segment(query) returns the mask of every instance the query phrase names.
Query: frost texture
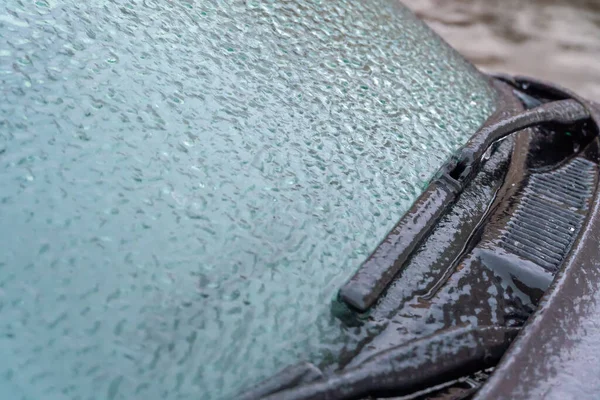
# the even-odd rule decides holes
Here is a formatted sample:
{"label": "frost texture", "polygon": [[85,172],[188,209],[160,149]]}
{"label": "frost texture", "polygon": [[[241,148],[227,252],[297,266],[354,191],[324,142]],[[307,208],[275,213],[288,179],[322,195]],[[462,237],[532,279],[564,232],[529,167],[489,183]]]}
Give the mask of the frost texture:
{"label": "frost texture", "polygon": [[9,0],[0,7],[0,294],[0,397],[15,399],[221,399],[299,359],[328,364],[343,350],[351,350],[364,331],[343,328],[331,315],[331,302],[338,289],[413,202],[438,168],[478,127],[494,109],[494,94],[480,75],[395,1],[249,2],[122,0]]}

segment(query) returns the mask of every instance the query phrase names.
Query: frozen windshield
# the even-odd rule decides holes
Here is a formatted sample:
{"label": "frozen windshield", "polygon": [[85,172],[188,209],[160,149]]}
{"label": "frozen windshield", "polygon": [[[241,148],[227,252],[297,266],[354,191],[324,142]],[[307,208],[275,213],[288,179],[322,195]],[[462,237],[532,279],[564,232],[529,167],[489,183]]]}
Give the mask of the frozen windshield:
{"label": "frozen windshield", "polygon": [[436,171],[494,110],[495,95],[485,79],[395,0],[321,2],[317,1],[75,0],[5,0],[0,8],[0,364],[0,397],[8,399],[223,399],[301,359],[328,366],[367,334],[358,328],[345,328],[330,312],[337,291],[420,194]]}

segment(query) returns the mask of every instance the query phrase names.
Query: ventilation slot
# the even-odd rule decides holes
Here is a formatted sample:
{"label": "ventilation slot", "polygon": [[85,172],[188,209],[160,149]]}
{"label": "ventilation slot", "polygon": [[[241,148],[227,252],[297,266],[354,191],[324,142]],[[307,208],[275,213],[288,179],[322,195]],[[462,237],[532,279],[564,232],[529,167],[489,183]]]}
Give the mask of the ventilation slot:
{"label": "ventilation slot", "polygon": [[515,214],[508,223],[507,230],[501,238],[501,245],[507,250],[521,257],[534,262],[549,271],[556,272],[570,249],[584,222],[584,216],[591,198],[596,176],[596,164],[578,157],[555,171],[532,175]]}

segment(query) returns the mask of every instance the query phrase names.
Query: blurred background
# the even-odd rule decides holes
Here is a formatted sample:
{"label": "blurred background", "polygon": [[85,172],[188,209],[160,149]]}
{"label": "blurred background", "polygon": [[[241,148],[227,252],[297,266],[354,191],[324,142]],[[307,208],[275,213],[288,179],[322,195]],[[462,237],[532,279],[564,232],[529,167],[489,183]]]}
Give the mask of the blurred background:
{"label": "blurred background", "polygon": [[593,100],[600,101],[600,0],[400,0],[405,4],[456,49],[484,71],[516,73],[548,80],[572,89]]}

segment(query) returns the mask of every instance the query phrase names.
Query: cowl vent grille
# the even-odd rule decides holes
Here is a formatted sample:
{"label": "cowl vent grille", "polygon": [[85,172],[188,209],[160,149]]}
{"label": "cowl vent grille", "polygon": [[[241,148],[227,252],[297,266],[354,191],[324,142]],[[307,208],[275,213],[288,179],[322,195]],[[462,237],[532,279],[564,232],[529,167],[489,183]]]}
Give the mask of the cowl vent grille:
{"label": "cowl vent grille", "polygon": [[529,260],[552,272],[556,272],[569,251],[583,224],[585,212],[589,205],[596,177],[596,164],[582,158],[575,158],[565,165],[551,172],[540,173],[532,175],[524,191],[524,195],[521,200],[516,212],[507,225],[508,229],[501,238],[501,245],[507,250],[521,257]]}

